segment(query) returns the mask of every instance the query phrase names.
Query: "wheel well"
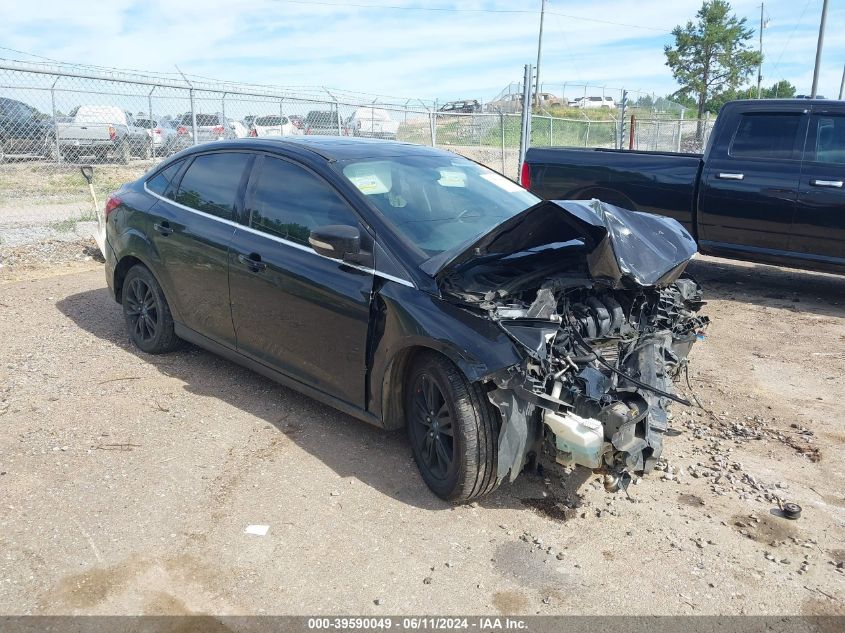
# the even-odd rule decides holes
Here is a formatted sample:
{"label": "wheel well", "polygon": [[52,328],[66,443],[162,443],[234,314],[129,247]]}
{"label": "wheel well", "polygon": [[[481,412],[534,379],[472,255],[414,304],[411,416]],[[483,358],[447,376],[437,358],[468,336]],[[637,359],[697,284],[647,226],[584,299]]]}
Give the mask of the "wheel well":
{"label": "wheel well", "polygon": [[430,347],[418,345],[405,348],[396,354],[391,361],[384,375],[382,391],[382,420],[386,429],[396,429],[403,428],[405,423],[404,402],[404,392],[409,372],[415,361],[423,353],[434,353],[449,358],[444,354]]}
{"label": "wheel well", "polygon": [[138,264],[144,266],[143,262],[135,257],[131,256],[126,256],[120,260],[115,268],[114,277],[114,290],[115,298],[118,303],[122,303],[122,290],[124,279],[131,268]]}
{"label": "wheel well", "polygon": [[636,211],[637,208],[633,201],[624,194],[612,190],[600,188],[590,188],[578,192],[576,199],[583,200],[587,200],[595,198],[603,202],[627,209]]}

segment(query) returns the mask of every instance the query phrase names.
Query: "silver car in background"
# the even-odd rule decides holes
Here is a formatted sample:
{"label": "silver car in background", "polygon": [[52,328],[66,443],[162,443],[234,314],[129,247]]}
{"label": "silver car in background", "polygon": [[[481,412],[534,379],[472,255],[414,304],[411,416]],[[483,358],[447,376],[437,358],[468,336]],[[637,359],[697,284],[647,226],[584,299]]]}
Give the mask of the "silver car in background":
{"label": "silver car in background", "polygon": [[287,116],[277,114],[273,115],[258,116],[253,119],[249,135],[252,137],[281,136],[302,135],[302,130],[297,127]]}
{"label": "silver car in background", "polygon": [[197,113],[193,116],[189,113],[185,113],[177,126],[177,149],[182,149],[193,145],[193,122],[195,115],[196,126],[196,140],[198,144],[212,141],[236,139],[237,135],[233,126],[222,113],[210,114]]}
{"label": "silver car in background", "polygon": [[177,148],[178,136],[175,124],[170,120],[159,120],[143,117],[135,119],[136,126],[146,129],[152,143],[154,156],[167,156],[174,152]]}

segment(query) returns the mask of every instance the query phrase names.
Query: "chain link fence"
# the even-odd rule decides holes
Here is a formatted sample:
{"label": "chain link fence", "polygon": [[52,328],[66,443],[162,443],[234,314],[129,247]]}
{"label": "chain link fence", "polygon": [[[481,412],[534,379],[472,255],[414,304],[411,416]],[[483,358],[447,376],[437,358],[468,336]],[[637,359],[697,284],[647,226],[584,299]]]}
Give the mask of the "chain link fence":
{"label": "chain link fence", "polygon": [[[45,237],[63,228],[94,220],[96,213],[87,183],[80,173],[80,165],[91,164],[95,166],[94,192],[100,204],[108,193],[140,175],[171,154],[189,146],[224,139],[310,135],[375,137],[441,147],[479,162],[511,178],[517,179],[522,115],[488,104],[463,112],[420,99],[399,99],[317,88],[274,89],[263,86],[214,82],[203,78],[149,76],[91,68],[73,68],[0,60],[0,213],[1,241],[14,244],[16,227],[38,226]],[[619,110],[607,107],[600,112],[583,109],[574,116],[551,115],[542,105],[533,117],[531,144],[537,146],[628,147],[630,139],[622,132]],[[635,118],[632,149],[696,151],[695,121]]]}

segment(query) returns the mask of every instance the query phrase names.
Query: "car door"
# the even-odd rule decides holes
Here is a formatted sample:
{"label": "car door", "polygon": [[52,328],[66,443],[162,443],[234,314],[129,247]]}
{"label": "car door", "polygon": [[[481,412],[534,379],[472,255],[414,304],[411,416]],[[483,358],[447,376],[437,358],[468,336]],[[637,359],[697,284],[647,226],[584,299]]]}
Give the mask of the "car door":
{"label": "car door", "polygon": [[738,114],[735,120],[724,121],[722,134],[707,157],[701,178],[698,209],[699,243],[712,250],[728,250],[787,251],[796,206],[801,169],[801,153],[806,133],[808,114],[803,108],[790,111],[757,111]]}
{"label": "car door", "polygon": [[328,182],[300,164],[278,157],[263,156],[258,159],[248,188],[245,215],[248,224],[237,229],[231,244],[229,266],[229,284],[238,351],[293,378],[353,405],[363,408],[365,395],[366,354],[373,275],[372,270],[352,266],[317,254],[308,244],[309,230],[326,225],[350,225],[360,227],[363,249],[372,251],[372,240],[349,205]]}
{"label": "car door", "polygon": [[802,170],[798,201],[793,230],[790,239],[790,250],[823,259],[833,258],[840,264],[845,263],[845,106],[840,105],[830,106],[816,106],[811,116]]}
{"label": "car door", "polygon": [[154,178],[147,182],[147,189],[159,199],[148,213],[151,225],[148,232],[159,255],[164,273],[168,301],[174,305],[177,320],[190,329],[211,339],[235,349],[235,338],[229,302],[228,279],[228,249],[242,205],[242,194],[254,155],[246,152],[221,151],[201,154],[185,160],[174,180],[165,188],[164,195],[154,192]]}

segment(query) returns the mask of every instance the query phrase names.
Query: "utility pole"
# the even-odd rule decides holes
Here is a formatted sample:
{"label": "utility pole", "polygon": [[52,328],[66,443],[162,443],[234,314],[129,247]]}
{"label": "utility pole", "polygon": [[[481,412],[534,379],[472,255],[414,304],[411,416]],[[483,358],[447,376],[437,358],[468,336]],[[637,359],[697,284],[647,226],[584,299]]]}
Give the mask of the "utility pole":
{"label": "utility pole", "polygon": [[814,70],[811,94],[811,98],[816,98],[817,94],[819,72],[824,39],[824,35],[826,24],[828,4],[828,0],[823,0],[823,5],[816,53]]}
{"label": "utility pole", "polygon": [[760,16],[759,39],[759,48],[760,60],[758,64],[757,93],[757,99],[761,98],[762,69],[763,41],[764,17],[764,3],[761,3],[760,7],[761,11]]}
{"label": "utility pole", "polygon": [[843,89],[845,89],[845,67],[843,68],[842,81],[841,79],[839,94],[838,99],[841,100],[843,99]]}
{"label": "utility pole", "polygon": [[536,72],[534,102],[538,105],[540,102],[539,98],[540,88],[540,72],[541,54],[542,44],[543,28],[546,0],[541,0],[541,14],[538,41],[538,48],[536,70]]}

